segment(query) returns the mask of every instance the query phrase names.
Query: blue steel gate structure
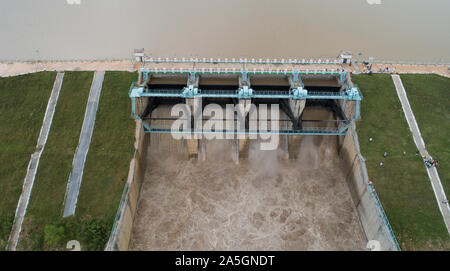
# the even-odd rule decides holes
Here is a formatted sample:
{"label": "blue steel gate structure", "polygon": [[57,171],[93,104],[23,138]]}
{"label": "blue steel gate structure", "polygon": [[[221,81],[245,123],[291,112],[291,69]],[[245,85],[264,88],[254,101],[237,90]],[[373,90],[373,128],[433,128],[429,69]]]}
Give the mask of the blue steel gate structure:
{"label": "blue steel gate structure", "polygon": [[[360,104],[363,97],[357,85],[352,84],[349,73],[346,69],[334,70],[307,70],[294,69],[290,70],[244,69],[218,69],[209,68],[195,69],[171,68],[155,69],[143,68],[140,71],[139,82],[133,82],[129,90],[132,106],[132,116],[136,119],[141,119],[146,133],[189,133],[193,134],[214,133],[227,133],[251,135],[256,134],[267,134],[276,133],[282,135],[346,135],[350,124],[360,119]],[[341,119],[336,121],[338,127],[316,127],[312,126],[288,129],[280,129],[276,131],[253,131],[248,129],[244,131],[234,130],[208,131],[192,129],[185,131],[173,130],[169,127],[156,127],[151,124],[151,118],[145,118],[153,108],[146,108],[146,115],[137,112],[136,104],[139,99],[159,99],[157,98],[182,100],[195,98],[232,99],[236,101],[241,99],[267,101],[272,100],[284,101],[291,100],[331,101],[337,106],[339,111],[344,112]],[[172,77],[181,76],[191,81],[204,76],[212,77],[231,76],[239,77],[251,82],[253,76],[288,78],[292,86],[288,89],[284,88],[276,89],[252,89],[252,87],[231,89],[212,89],[188,86],[175,88],[164,87],[154,88],[148,83],[152,77],[158,77],[165,78],[169,84]],[[306,90],[302,79],[307,79],[311,77],[319,77],[335,78],[338,83],[338,91],[321,90],[316,88],[312,91]],[[353,107],[351,116],[344,115],[350,102]]]}

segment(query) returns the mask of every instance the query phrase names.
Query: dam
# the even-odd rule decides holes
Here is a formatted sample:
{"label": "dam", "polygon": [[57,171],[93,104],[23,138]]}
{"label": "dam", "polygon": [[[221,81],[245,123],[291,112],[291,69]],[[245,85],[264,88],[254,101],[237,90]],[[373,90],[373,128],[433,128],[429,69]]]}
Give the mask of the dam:
{"label": "dam", "polygon": [[352,83],[347,66],[342,59],[326,60],[284,59],[153,59],[137,52],[136,64],[140,78],[130,86],[132,115],[136,120],[136,152],[107,250],[368,250],[370,241],[375,240],[382,250],[399,250],[382,208],[369,186],[365,175],[354,124],[360,117],[360,104],[363,97],[357,86]]}

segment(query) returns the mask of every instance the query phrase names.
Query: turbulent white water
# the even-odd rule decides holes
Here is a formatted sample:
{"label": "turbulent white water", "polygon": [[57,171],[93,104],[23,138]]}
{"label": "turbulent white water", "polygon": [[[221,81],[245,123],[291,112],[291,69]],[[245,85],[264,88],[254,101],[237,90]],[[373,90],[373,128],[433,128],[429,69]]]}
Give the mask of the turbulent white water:
{"label": "turbulent white water", "polygon": [[450,25],[450,0],[387,0],[383,1],[353,0],[245,0],[195,0],[187,1],[165,0],[93,0],[71,1],[71,5],[65,0],[1,0],[0,5],[0,60],[49,59],[93,59],[130,58],[133,49],[145,47],[148,53],[158,56],[246,57],[269,57],[274,58],[287,57],[336,57],[340,50],[344,49],[363,53],[362,57],[374,57],[380,59],[431,61],[450,61],[450,36],[448,32]]}
{"label": "turbulent white water", "polygon": [[[337,136],[304,136],[299,145],[298,159],[284,159],[283,150],[260,151],[258,142],[251,142],[248,158],[236,165],[233,160],[232,151],[232,141],[222,140],[206,141],[206,160],[187,159],[186,149],[182,142],[173,140],[170,135],[152,135],[148,152],[149,158],[146,176],[141,192],[130,245],[130,250],[364,250],[367,241],[363,232],[346,184],[342,165],[337,156]],[[316,109],[311,113],[318,116],[324,113]]]}

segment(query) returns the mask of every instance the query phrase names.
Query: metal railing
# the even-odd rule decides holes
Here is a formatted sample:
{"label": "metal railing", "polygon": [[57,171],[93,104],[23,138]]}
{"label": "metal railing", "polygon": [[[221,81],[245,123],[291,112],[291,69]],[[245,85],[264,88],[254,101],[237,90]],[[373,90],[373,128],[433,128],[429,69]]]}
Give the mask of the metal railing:
{"label": "metal railing", "polygon": [[222,59],[220,58],[170,58],[166,57],[164,58],[160,57],[156,58],[150,57],[146,57],[144,62],[157,63],[211,63],[216,64],[220,63],[249,64],[330,64],[338,64],[342,63],[342,59],[302,59],[294,58],[286,59],[282,58],[270,59],[266,58],[266,59],[259,58],[259,59],[238,58],[240,59],[234,58],[229,59],[227,58]]}
{"label": "metal railing", "polygon": [[[300,98],[307,99],[337,99],[356,100],[361,98],[361,96],[350,96],[342,92],[316,91],[308,91],[306,96]],[[258,98],[293,99],[297,98],[288,91],[282,90],[253,90],[253,93],[248,95],[248,98]],[[203,90],[199,90],[198,94],[194,94],[193,97],[216,98],[239,98],[240,96],[236,90],[210,90],[207,89]],[[185,97],[185,95],[181,89],[147,89],[140,95],[143,97]]]}
{"label": "metal railing", "polygon": [[194,73],[213,74],[239,74],[244,72],[250,74],[273,75],[292,75],[296,74],[305,75],[340,75],[346,72],[344,69],[307,69],[303,70],[293,69],[254,69],[246,70],[226,68],[155,68],[150,69],[146,68],[141,69],[141,72],[145,73],[164,74],[190,74]]}
{"label": "metal railing", "polygon": [[220,134],[227,135],[231,134],[236,135],[345,135],[347,132],[347,130],[343,131],[337,128],[321,127],[306,127],[302,129],[298,130],[290,130],[286,129],[274,130],[237,130],[239,129],[229,130],[224,129],[220,130],[212,130],[192,129],[180,130],[172,129],[163,125],[151,126],[147,124],[144,127],[146,133],[173,134],[192,134],[196,135],[207,134]]}

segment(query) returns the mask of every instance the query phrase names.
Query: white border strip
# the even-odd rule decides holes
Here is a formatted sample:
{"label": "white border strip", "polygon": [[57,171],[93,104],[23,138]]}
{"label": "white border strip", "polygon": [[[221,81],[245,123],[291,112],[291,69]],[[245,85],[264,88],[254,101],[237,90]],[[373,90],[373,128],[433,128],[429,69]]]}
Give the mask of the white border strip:
{"label": "white border strip", "polygon": [[[428,154],[427,150],[418,125],[411,107],[404,87],[401,79],[399,75],[391,74],[397,93],[399,99],[401,103],[404,114],[407,122],[410,129],[413,134],[413,139],[420,152],[421,149],[421,143],[426,154]],[[428,175],[438,204],[439,209],[443,217],[446,227],[450,235],[450,209],[446,195],[441,182],[436,168],[428,168],[425,166]],[[409,111],[412,118],[413,123],[417,129],[413,129],[407,114],[406,111]],[[442,198],[445,202],[447,200],[446,209],[442,209],[441,205],[442,203],[439,198]],[[417,142],[414,136],[414,132],[418,134],[420,141],[421,142]],[[433,176],[429,173],[432,171],[436,176],[435,180],[437,181],[433,182]],[[402,95],[404,95],[405,99],[402,99]],[[404,103],[406,100],[406,106]],[[438,191],[441,195],[439,196]]]}
{"label": "white border strip", "polygon": [[64,202],[64,208],[63,217],[74,216],[76,208],[84,170],[85,163],[90,146],[91,141],[95,126],[96,117],[104,79],[105,75],[105,71],[99,71],[94,73],[86,108],[78,145],[73,159],[72,168],[68,181]]}
{"label": "white border strip", "polygon": [[[47,104],[46,110],[37,143],[36,150],[32,155],[27,169],[27,173],[25,177],[21,195],[19,199],[11,232],[8,241],[7,250],[15,251],[19,240],[23,221],[25,216],[38,168],[41,155],[44,150],[48,137],[52,123],[64,76],[64,73],[57,73],[51,95]],[[33,163],[35,167],[32,167]]]}

